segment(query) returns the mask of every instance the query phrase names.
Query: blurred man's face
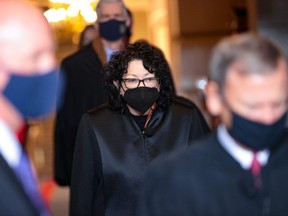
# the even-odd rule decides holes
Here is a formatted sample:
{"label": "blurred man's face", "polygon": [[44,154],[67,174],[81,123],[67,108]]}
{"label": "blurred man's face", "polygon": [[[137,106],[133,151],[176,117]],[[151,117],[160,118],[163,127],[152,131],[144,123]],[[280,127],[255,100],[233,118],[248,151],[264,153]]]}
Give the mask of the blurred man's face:
{"label": "blurred man's face", "polygon": [[53,38],[47,23],[34,21],[30,19],[30,23],[27,28],[23,24],[14,26],[14,31],[20,31],[23,40],[17,40],[19,36],[17,36],[10,38],[6,38],[4,48],[5,51],[1,50],[1,54],[5,53],[9,56],[11,56],[12,62],[9,58],[2,56],[1,60],[2,76],[6,75],[6,79],[5,83],[1,83],[1,92],[5,97],[23,117],[24,119],[41,117],[47,115],[55,108],[57,89],[57,74],[55,57],[54,52],[55,51]]}
{"label": "blurred man's face", "polygon": [[0,91],[4,88],[8,80],[11,73],[19,75],[30,75],[43,74],[50,71],[56,67],[55,50],[55,42],[50,28],[44,17],[40,16],[37,14],[31,13],[31,20],[25,24],[25,20],[26,15],[24,10],[16,15],[20,17],[11,18],[2,26],[6,30],[1,32],[0,44],[1,48],[0,55]]}
{"label": "blurred man's face", "polygon": [[[55,67],[56,63],[55,56],[55,47],[54,40],[51,33],[47,27],[45,28],[38,25],[36,32],[30,31],[23,26],[19,26],[19,29],[11,29],[11,34],[16,31],[16,35],[12,36],[6,42],[1,52],[1,67],[5,67],[3,69],[9,73],[21,73],[31,75],[34,73],[43,73],[50,70]],[[12,57],[10,58],[4,57],[4,55]]]}
{"label": "blurred man's face", "polygon": [[117,3],[105,3],[101,6],[100,13],[98,19],[99,22],[104,22],[108,21],[112,19],[117,19],[115,20],[123,21],[125,20],[125,16],[123,12],[123,8],[122,8],[121,4]]}
{"label": "blurred man's face", "polygon": [[53,110],[56,101],[58,82],[58,74],[56,69],[55,48],[55,41],[50,27],[42,12],[37,8],[21,1],[0,1],[1,6],[0,21],[0,89],[0,99],[1,107],[0,117],[6,121],[8,125],[17,130],[23,119],[33,118],[45,116]]}
{"label": "blurred man's face", "polygon": [[268,125],[273,123],[281,117],[286,112],[287,108],[288,89],[287,88],[288,84],[287,69],[286,63],[282,60],[280,60],[277,67],[271,74],[263,75],[256,74],[250,75],[239,73],[242,67],[242,63],[240,62],[233,64],[228,69],[228,75],[225,83],[224,92],[224,99],[221,100],[222,111],[221,112],[221,118],[224,124],[229,127],[231,126],[231,111],[232,111],[250,120]]}
{"label": "blurred man's face", "polygon": [[206,87],[206,101],[209,112],[214,116],[219,116],[226,127],[230,129],[232,122],[232,112],[233,112],[249,120],[263,124],[270,125],[279,119],[287,111],[288,89],[288,83],[287,66],[284,60],[279,60],[277,67],[272,73],[265,75],[253,74],[255,75],[250,75],[239,73],[243,67],[242,63],[239,62],[235,63],[228,68],[228,74],[226,78],[224,89],[222,93],[220,92],[218,84],[213,81],[209,82]]}

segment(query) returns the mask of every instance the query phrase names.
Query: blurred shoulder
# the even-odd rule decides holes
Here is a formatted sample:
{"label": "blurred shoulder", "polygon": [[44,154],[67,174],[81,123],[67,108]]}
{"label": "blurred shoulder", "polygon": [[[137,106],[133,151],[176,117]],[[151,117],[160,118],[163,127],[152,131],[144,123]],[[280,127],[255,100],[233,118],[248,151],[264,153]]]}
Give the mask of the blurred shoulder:
{"label": "blurred shoulder", "polygon": [[88,110],[87,114],[92,116],[93,115],[101,115],[105,113],[114,113],[115,111],[114,112],[108,102],[106,103],[105,103],[101,105],[95,107],[89,110]]}
{"label": "blurred shoulder", "polygon": [[201,164],[206,163],[207,159],[210,160],[215,157],[213,156],[214,152],[213,152],[217,147],[216,142],[218,142],[215,134],[210,134],[204,138],[200,139],[188,148],[180,148],[170,153],[160,157],[151,163],[149,168],[149,172],[158,175],[159,171],[168,173],[173,172],[177,172],[183,170],[189,170],[197,168]]}
{"label": "blurred shoulder", "polygon": [[191,100],[187,98],[180,96],[174,95],[172,98],[172,103],[177,104],[175,105],[183,106],[188,108],[195,109],[199,110],[199,109],[195,103]]}
{"label": "blurred shoulder", "polygon": [[64,66],[68,64],[77,64],[80,60],[82,64],[85,60],[89,60],[92,57],[98,59],[97,52],[96,54],[95,50],[94,50],[92,45],[89,45],[69,55],[62,60],[61,65],[65,65]]}

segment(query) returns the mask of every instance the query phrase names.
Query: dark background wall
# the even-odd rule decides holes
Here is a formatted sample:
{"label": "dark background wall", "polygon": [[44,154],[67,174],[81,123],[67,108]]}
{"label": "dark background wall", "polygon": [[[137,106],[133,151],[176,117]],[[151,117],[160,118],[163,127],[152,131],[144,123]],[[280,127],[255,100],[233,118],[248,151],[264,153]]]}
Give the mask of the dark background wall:
{"label": "dark background wall", "polygon": [[287,56],[288,54],[288,0],[257,0],[257,11],[256,30],[261,33],[270,37],[277,43],[281,46]]}

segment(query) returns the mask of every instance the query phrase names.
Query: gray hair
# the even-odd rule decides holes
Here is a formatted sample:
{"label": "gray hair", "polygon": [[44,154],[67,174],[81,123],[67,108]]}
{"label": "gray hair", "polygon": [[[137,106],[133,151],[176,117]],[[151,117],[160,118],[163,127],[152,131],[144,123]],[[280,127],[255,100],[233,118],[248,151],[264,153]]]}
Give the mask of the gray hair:
{"label": "gray hair", "polygon": [[225,38],[219,42],[214,49],[212,53],[210,64],[210,75],[209,79],[215,81],[219,84],[220,89],[223,89],[224,83],[227,75],[227,71],[230,66],[235,62],[239,62],[243,63],[243,71],[238,71],[246,74],[265,74],[269,73],[278,66],[279,59],[285,59],[285,57],[281,50],[270,40],[262,36],[251,33],[245,33]]}
{"label": "gray hair", "polygon": [[129,18],[128,12],[126,7],[123,1],[124,0],[99,0],[99,1],[96,7],[96,12],[98,17],[99,17],[100,11],[103,4],[114,3],[119,3],[121,6],[123,10],[123,14],[125,15],[126,19]]}

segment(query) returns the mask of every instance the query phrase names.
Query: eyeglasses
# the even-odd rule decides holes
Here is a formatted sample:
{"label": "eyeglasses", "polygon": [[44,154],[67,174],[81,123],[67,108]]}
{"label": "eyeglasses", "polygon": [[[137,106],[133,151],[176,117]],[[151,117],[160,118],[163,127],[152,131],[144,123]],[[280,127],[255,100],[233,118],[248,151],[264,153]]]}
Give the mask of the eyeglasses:
{"label": "eyeglasses", "polygon": [[121,80],[124,84],[127,89],[131,89],[139,87],[140,83],[142,82],[145,87],[149,87],[152,88],[156,87],[159,82],[159,79],[155,77],[150,77],[152,78],[147,78],[140,80],[141,79],[131,78],[121,79]]}

